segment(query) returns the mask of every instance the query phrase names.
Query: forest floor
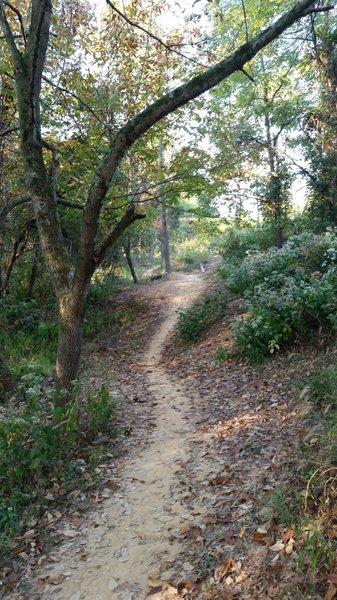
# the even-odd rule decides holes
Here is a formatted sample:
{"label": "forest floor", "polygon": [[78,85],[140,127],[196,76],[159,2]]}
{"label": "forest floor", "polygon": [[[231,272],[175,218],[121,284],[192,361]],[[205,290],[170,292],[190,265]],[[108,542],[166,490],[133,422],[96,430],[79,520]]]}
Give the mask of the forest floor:
{"label": "forest floor", "polygon": [[[300,356],[274,359],[261,366],[251,366],[234,358],[215,364],[214,353],[217,346],[231,346],[227,321],[213,327],[199,343],[184,349],[174,340],[176,311],[200,295],[208,284],[208,276],[195,273],[172,274],[168,279],[124,290],[114,302],[121,305],[136,297],[144,300],[146,309],[120,339],[88,357],[86,367],[93,380],[108,374],[125,398],[118,411],[127,432],[119,458],[108,456],[100,468],[107,472],[106,483],[101,492],[92,495],[91,509],[83,511],[74,507],[52,524],[51,536],[60,540],[39,565],[27,570],[18,591],[7,597],[29,600],[124,600],[180,598],[263,600],[325,598],[319,593],[330,585],[328,580],[316,583],[310,568],[299,571],[296,534],[291,522],[286,526],[277,525],[274,514],[287,513],[293,499],[291,490],[300,485],[294,479],[293,463],[298,461],[298,443],[304,435],[303,414],[306,405],[295,400],[295,379],[308,369],[307,358]],[[228,309],[228,323],[237,310],[235,302]]]}

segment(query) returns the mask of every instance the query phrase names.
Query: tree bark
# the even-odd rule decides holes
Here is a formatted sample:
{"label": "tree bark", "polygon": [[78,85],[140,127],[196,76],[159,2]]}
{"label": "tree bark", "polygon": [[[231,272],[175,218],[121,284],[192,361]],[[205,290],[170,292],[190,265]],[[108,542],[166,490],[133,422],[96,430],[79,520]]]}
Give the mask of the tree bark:
{"label": "tree bark", "polygon": [[57,387],[60,392],[57,397],[57,405],[62,406],[66,400],[66,395],[61,391],[66,391],[70,389],[70,384],[77,379],[82,348],[83,326],[87,293],[87,289],[75,288],[70,287],[60,291],[58,295],[58,317],[59,323],[58,342],[56,366],[56,379]]}
{"label": "tree bark", "polygon": [[16,383],[6,363],[4,358],[0,355],[0,401],[1,403],[5,401],[7,396],[14,393],[16,390]]}
{"label": "tree bark", "polygon": [[[171,271],[170,253],[169,242],[169,237],[167,217],[167,207],[161,201],[161,233],[160,238],[161,242],[162,258],[165,273],[170,273]],[[164,163],[163,144],[161,138],[159,141],[159,166],[162,170],[164,167]],[[162,183],[160,186],[160,195],[162,195]]]}
{"label": "tree bark", "polygon": [[138,284],[138,279],[136,273],[133,263],[130,249],[131,247],[130,240],[129,240],[123,244],[123,247],[129,268],[134,284]]}
{"label": "tree bark", "polygon": [[162,203],[161,208],[161,233],[160,237],[162,250],[162,256],[165,273],[170,273],[171,271],[170,253],[169,246],[169,239],[167,219],[167,208]]}
{"label": "tree bark", "polygon": [[33,259],[31,271],[29,278],[27,290],[27,300],[29,303],[32,299],[33,291],[36,280],[38,273],[38,264],[40,252],[40,249],[39,242],[35,242],[33,253]]}

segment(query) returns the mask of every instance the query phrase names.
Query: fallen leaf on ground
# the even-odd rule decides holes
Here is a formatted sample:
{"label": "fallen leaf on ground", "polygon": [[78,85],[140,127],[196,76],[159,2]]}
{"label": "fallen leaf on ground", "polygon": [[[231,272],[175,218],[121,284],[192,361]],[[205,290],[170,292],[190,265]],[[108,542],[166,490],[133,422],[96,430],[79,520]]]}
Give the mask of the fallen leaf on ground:
{"label": "fallen leaf on ground", "polygon": [[331,582],[325,596],[325,600],[332,600],[332,598],[334,598],[337,592],[337,590],[336,586],[332,583]]}
{"label": "fallen leaf on ground", "polygon": [[282,541],[278,541],[273,545],[269,547],[269,551],[270,550],[274,552],[278,552],[282,551],[285,547],[285,545]]}
{"label": "fallen leaf on ground", "polygon": [[223,564],[216,568],[215,572],[215,576],[217,579],[221,579],[231,571],[235,565],[236,564],[234,558],[230,558],[225,560]]}

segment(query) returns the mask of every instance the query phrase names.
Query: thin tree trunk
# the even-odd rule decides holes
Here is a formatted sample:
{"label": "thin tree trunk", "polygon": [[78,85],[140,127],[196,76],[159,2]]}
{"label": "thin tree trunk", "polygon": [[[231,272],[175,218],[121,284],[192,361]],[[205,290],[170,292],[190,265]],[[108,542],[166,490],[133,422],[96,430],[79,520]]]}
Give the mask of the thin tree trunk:
{"label": "thin tree trunk", "polygon": [[136,284],[138,283],[138,279],[135,270],[132,260],[130,249],[131,243],[130,245],[130,241],[124,243],[123,247],[124,251],[127,261],[132,278],[134,283]]}
{"label": "thin tree trunk", "polygon": [[169,246],[169,238],[167,220],[167,209],[165,205],[161,205],[161,236],[160,236],[162,248],[162,254],[164,269],[166,273],[170,273],[171,271],[170,253]]}
{"label": "thin tree trunk", "polygon": [[[277,249],[282,248],[284,241],[282,221],[282,210],[281,185],[277,186],[273,184],[270,196],[270,208],[273,214],[274,226],[274,242]],[[268,112],[268,105],[269,101],[267,88],[264,92],[265,114],[264,122],[265,124],[267,146],[269,167],[270,174],[269,172],[270,181],[272,182],[279,178],[276,172],[277,170],[277,162],[275,154],[277,139],[272,136],[272,130],[270,116]],[[263,57],[261,57],[261,63],[264,70]]]}
{"label": "thin tree trunk", "polygon": [[28,284],[27,295],[27,301],[29,302],[31,301],[34,287],[38,272],[38,264],[40,252],[40,247],[38,242],[36,242],[34,246],[32,266]]}
{"label": "thin tree trunk", "polygon": [[[161,201],[161,237],[160,235],[162,250],[162,258],[165,272],[170,274],[171,270],[170,254],[169,243],[169,238],[167,218],[167,207]],[[164,164],[163,147],[162,140],[159,140],[159,165],[162,170],[164,168]],[[161,194],[162,191],[160,186]]]}
{"label": "thin tree trunk", "polygon": [[155,245],[155,241],[153,240],[150,241],[149,250],[149,260],[151,264],[152,265],[153,265],[154,259]]}
{"label": "thin tree trunk", "polygon": [[16,390],[16,383],[3,357],[0,355],[0,403],[4,402],[4,401],[8,395],[13,394]]}
{"label": "thin tree trunk", "polygon": [[281,249],[283,246],[284,242],[283,229],[282,225],[278,224],[277,224],[275,228],[275,244],[276,248]]}
{"label": "thin tree trunk", "polygon": [[14,266],[16,262],[24,252],[26,248],[28,242],[30,230],[32,225],[35,221],[31,221],[26,224],[24,229],[17,239],[15,240],[13,248],[12,254],[8,268],[6,274],[4,285],[4,291],[6,291],[9,285],[10,279]]}

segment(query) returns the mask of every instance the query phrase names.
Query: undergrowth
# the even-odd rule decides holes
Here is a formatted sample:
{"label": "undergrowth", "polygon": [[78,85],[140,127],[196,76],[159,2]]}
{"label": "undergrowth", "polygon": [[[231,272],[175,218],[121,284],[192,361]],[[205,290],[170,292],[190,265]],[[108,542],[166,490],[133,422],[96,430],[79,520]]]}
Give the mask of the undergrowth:
{"label": "undergrowth", "polygon": [[294,473],[294,484],[288,493],[277,490],[273,497],[276,522],[294,530],[296,552],[299,568],[303,571],[311,570],[313,582],[325,582],[322,573],[334,572],[337,566],[336,521],[337,475],[337,367],[334,357],[317,357],[314,366],[305,378],[300,381],[299,386],[301,401],[306,403],[307,407],[303,425],[304,434],[298,448],[298,455]]}
{"label": "undergrowth", "polygon": [[[55,410],[51,398],[53,394],[52,388],[39,390],[31,388],[31,393],[28,401],[19,404],[14,402],[1,409],[0,418],[0,554],[8,554],[15,546],[18,533],[27,527],[32,516],[38,519],[42,514],[55,508],[72,491],[87,486],[94,464],[90,464],[90,444],[94,438],[100,439],[103,433],[108,433],[111,438],[117,433],[112,419],[115,413],[117,399],[104,386],[97,390],[91,390],[83,407],[79,389],[75,390],[65,412],[55,418]],[[57,490],[63,490],[60,496]]]}
{"label": "undergrowth", "polygon": [[319,235],[308,232],[290,237],[281,249],[272,248],[264,251],[247,251],[246,256],[239,261],[235,252],[233,261],[227,261],[221,269],[221,274],[230,293],[238,294],[243,297],[244,316],[238,318],[234,326],[234,337],[237,348],[251,360],[258,361],[297,342],[313,343],[323,345],[335,336],[337,328],[337,305],[335,300],[337,293],[337,234],[333,229]]}
{"label": "undergrowth", "polygon": [[221,287],[219,289],[205,295],[199,300],[195,301],[191,306],[186,309],[178,311],[178,331],[180,337],[183,342],[195,342],[201,335],[205,331],[215,322],[223,317],[227,303],[227,294]]}
{"label": "undergrowth", "polygon": [[[9,557],[11,552],[16,550],[21,532],[28,528],[31,519],[38,520],[68,498],[72,491],[86,489],[95,477],[94,469],[102,453],[106,453],[106,445],[114,444],[114,439],[118,433],[114,418],[117,400],[104,385],[98,389],[74,386],[66,411],[55,408],[55,390],[53,386],[53,371],[57,341],[57,328],[55,308],[32,301],[8,305],[3,302],[0,306],[1,342],[5,349],[9,364],[21,390],[20,396],[0,405],[0,555]],[[110,305],[111,296],[116,292],[115,284],[97,280],[93,285],[89,294],[85,325],[88,342],[85,349],[118,334],[123,327],[132,323],[141,306],[137,303],[114,310]]]}

